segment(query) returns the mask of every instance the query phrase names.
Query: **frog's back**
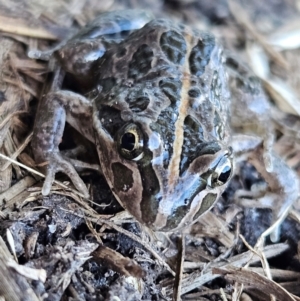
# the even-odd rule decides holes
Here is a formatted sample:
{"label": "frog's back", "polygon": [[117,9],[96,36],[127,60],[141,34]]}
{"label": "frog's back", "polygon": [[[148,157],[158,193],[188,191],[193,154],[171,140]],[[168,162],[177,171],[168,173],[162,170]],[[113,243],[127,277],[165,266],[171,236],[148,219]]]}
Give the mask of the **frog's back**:
{"label": "frog's back", "polygon": [[[119,76],[120,74],[127,75],[127,78],[138,80],[153,76],[155,72],[161,71],[164,67],[170,69],[174,68],[196,77],[200,77],[204,74],[206,67],[209,63],[211,58],[217,60],[213,63],[219,67],[221,63],[219,54],[212,57],[212,52],[216,49],[221,50],[216,44],[215,37],[209,33],[193,29],[182,24],[173,23],[169,20],[161,19],[150,21],[142,28],[134,32],[122,42],[111,47],[100,61],[101,69],[105,68],[105,63],[111,75]],[[169,70],[170,74],[175,70]]]}
{"label": "frog's back", "polygon": [[[206,123],[207,131],[212,134],[215,128],[216,135],[220,135],[221,140],[225,139],[224,133],[221,133],[220,124],[227,124],[228,112],[230,99],[227,87],[227,80],[223,64],[222,50],[216,42],[214,36],[207,32],[196,30],[182,24],[177,24],[169,20],[159,19],[148,23],[142,28],[134,32],[120,44],[115,45],[99,60],[94,69],[94,78],[99,78],[99,83],[103,88],[103,93],[106,97],[113,86],[113,95],[131,86],[134,90],[150,88],[157,93],[166,96],[165,100],[175,106],[180,104],[184,98],[189,100],[187,104],[193,112],[194,118]],[[213,116],[214,121],[207,120],[208,114]],[[181,92],[186,89],[186,94]]]}
{"label": "frog's back", "polygon": [[[222,50],[217,44],[213,35],[165,20],[153,20],[140,29],[134,32],[121,43],[110,48],[95,66],[93,76],[98,79],[102,90],[94,104],[101,124],[95,126],[100,136],[103,130],[114,140],[119,130],[129,123],[139,124],[145,137],[144,146],[145,150],[143,160],[131,163],[136,166],[131,168],[126,161],[127,169],[138,168],[137,174],[141,177],[142,191],[132,196],[121,191],[116,194],[125,206],[136,216],[141,216],[140,219],[156,228],[175,228],[184,217],[188,209],[195,198],[195,191],[199,192],[196,183],[199,180],[190,178],[188,186],[183,183],[190,173],[198,176],[205,173],[214,156],[227,148],[229,143],[228,112],[230,98],[227,88],[227,81],[222,62]],[[115,182],[118,174],[106,165],[107,175],[112,187],[118,186]],[[113,160],[125,165],[123,158],[104,157],[103,151],[99,150],[104,161]],[[140,193],[142,198],[131,207],[132,201]],[[190,191],[183,196],[181,191],[186,186]],[[200,156],[207,160],[200,167]],[[175,212],[179,212],[174,220],[171,216]],[[176,201],[174,195],[182,200]]]}

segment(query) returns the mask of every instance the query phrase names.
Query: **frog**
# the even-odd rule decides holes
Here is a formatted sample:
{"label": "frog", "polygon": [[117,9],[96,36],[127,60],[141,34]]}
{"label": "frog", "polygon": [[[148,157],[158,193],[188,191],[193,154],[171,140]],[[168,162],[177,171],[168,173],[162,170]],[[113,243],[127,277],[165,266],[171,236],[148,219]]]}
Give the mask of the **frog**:
{"label": "frog", "polygon": [[[36,163],[40,165],[46,165],[46,176],[42,190],[43,195],[49,194],[57,172],[63,172],[69,177],[76,188],[87,198],[90,194],[71,161],[59,149],[66,121],[96,146],[102,172],[111,190],[118,201],[137,221],[156,231],[178,231],[194,223],[206,212],[212,208],[226,188],[234,173],[236,156],[244,154],[270,184],[259,202],[272,208],[274,219],[286,212],[297,198],[299,193],[297,176],[272,149],[273,132],[267,129],[269,104],[259,81],[238,66],[233,58],[225,55],[224,50],[213,34],[165,19],[156,19],[142,11],[126,10],[103,13],[72,37],[55,48],[51,56],[63,74],[69,74],[80,88],[76,91],[59,87],[54,88],[41,98],[37,111],[31,145]],[[250,127],[253,135],[237,134],[233,131],[243,128],[252,122],[255,127]],[[231,118],[234,111],[239,118]]]}

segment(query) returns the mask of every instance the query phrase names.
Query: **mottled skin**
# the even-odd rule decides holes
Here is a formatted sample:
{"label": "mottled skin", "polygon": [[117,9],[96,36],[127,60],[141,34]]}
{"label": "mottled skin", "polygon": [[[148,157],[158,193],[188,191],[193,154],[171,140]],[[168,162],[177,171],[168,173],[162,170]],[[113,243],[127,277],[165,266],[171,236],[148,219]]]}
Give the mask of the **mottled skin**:
{"label": "mottled skin", "polygon": [[[270,168],[273,155],[261,147],[261,139],[253,139],[249,143],[232,144],[231,137],[230,123],[228,119],[231,101],[221,48],[212,35],[164,20],[152,20],[140,29],[128,28],[134,32],[119,33],[126,21],[130,23],[141,16],[141,12],[128,11],[107,14],[99,18],[54,54],[62,65],[81,85],[83,96],[70,91],[62,90],[51,92],[41,101],[36,120],[32,145],[37,163],[48,162],[46,179],[43,190],[44,195],[49,193],[56,172],[61,171],[69,175],[77,189],[88,195],[86,188],[68,159],[62,156],[58,149],[66,120],[87,138],[96,144],[102,170],[110,187],[118,200],[129,212],[141,222],[154,229],[165,230],[179,229],[194,222],[199,216],[211,208],[225,188],[232,174],[232,145],[237,152],[246,145],[251,154],[260,149]],[[107,20],[117,20],[117,30],[108,36],[101,31],[101,18],[107,23]],[[76,53],[74,65],[69,55]],[[99,33],[91,39],[87,35],[91,33]],[[258,158],[258,165],[263,165],[263,159]],[[89,48],[92,53],[89,57]]]}

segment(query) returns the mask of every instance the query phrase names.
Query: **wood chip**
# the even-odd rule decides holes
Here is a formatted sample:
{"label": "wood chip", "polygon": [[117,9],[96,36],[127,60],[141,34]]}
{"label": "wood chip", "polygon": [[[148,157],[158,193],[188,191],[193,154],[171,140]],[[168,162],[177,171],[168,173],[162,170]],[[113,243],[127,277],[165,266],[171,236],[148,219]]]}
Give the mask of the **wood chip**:
{"label": "wood chip", "polygon": [[92,254],[94,260],[100,264],[104,265],[113,270],[127,277],[132,276],[132,277],[141,278],[145,276],[145,273],[139,265],[133,260],[127,257],[125,257],[119,253],[109,248],[104,246],[99,246]]}

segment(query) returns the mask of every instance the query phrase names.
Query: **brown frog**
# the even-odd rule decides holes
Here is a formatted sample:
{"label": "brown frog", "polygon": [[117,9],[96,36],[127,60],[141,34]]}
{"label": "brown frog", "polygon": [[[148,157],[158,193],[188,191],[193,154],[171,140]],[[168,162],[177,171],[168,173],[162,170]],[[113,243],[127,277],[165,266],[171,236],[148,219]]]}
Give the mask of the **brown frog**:
{"label": "brown frog", "polygon": [[[40,101],[35,124],[32,145],[37,163],[47,162],[46,178],[42,192],[45,196],[49,193],[56,173],[61,171],[68,175],[77,189],[88,197],[88,191],[68,158],[58,150],[66,121],[96,145],[103,174],[117,199],[136,219],[151,228],[165,231],[179,229],[192,223],[213,206],[226,187],[233,173],[233,158],[234,154],[246,153],[254,165],[270,185],[262,202],[267,198],[276,218],[291,205],[298,196],[298,180],[293,171],[272,152],[272,133],[265,130],[269,105],[259,82],[234,63],[234,59],[228,58],[227,63],[232,71],[229,83],[222,48],[212,34],[166,20],[153,20],[143,12],[132,10],[102,14],[52,54],[65,71],[70,74],[81,86],[82,94],[66,90],[51,91]],[[233,121],[235,129],[240,129],[251,123],[255,125],[250,127],[256,136],[240,135],[238,140],[233,140],[230,122],[230,111],[237,114]]]}

